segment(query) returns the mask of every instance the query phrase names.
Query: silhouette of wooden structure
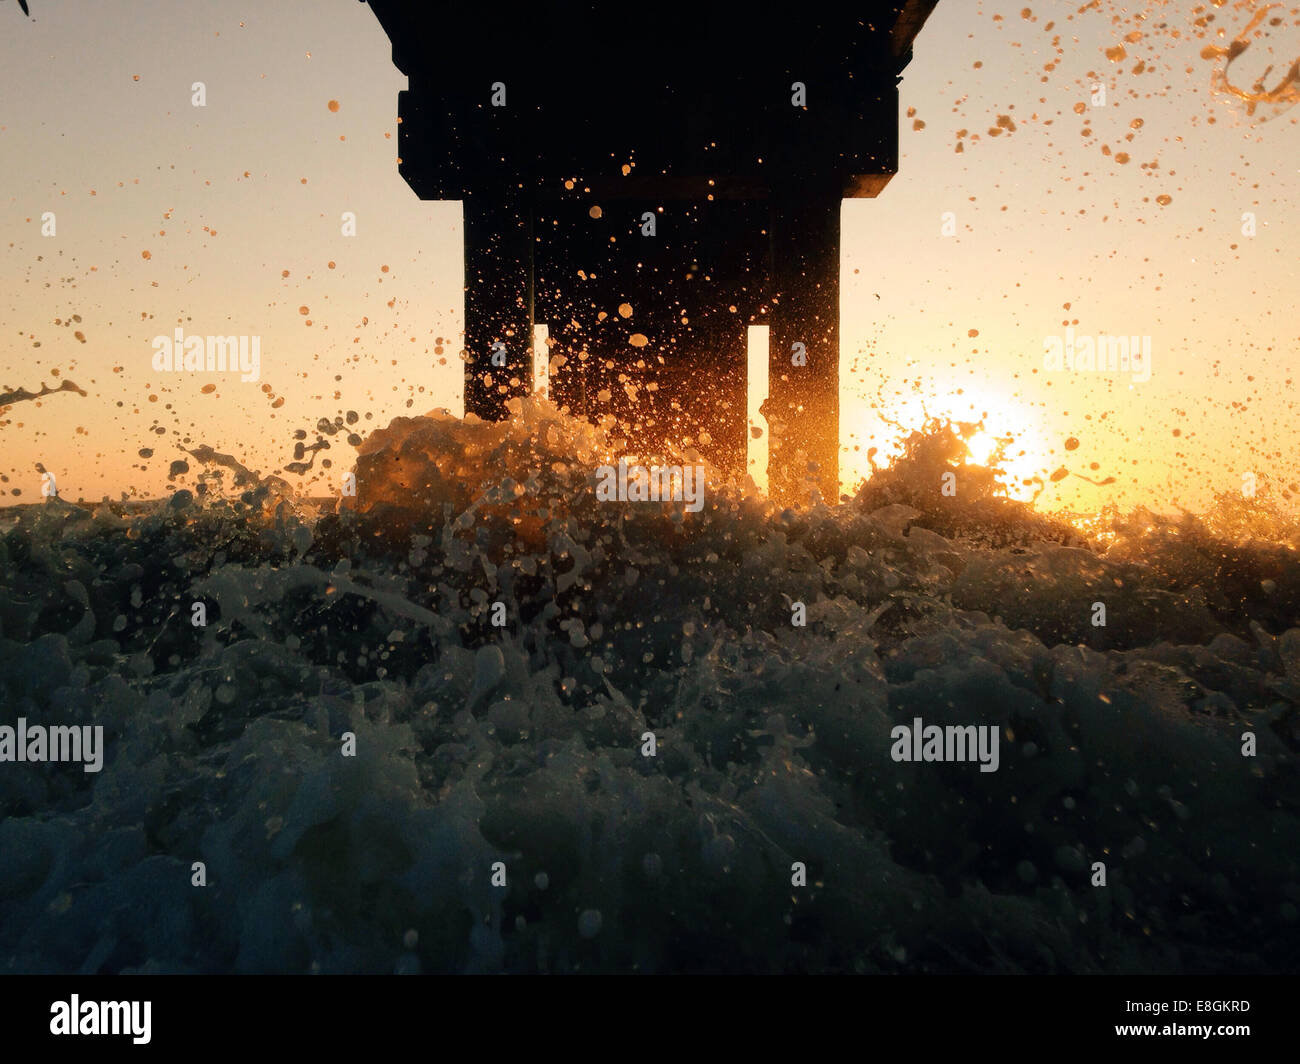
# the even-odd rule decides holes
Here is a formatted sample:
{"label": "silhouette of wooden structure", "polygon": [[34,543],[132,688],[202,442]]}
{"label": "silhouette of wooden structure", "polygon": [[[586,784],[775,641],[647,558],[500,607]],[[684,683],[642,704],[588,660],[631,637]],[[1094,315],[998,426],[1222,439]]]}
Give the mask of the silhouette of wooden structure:
{"label": "silhouette of wooden structure", "polygon": [[399,97],[399,172],[421,198],[464,201],[466,411],[492,420],[504,416],[507,399],[531,390],[533,325],[545,322],[550,333],[551,398],[582,416],[615,415],[635,453],[647,454],[665,439],[691,439],[703,455],[725,468],[743,470],[746,450],[746,327],[770,325],[769,466],[772,494],[790,499],[810,474],[828,501],[838,493],[839,254],[841,198],[876,196],[898,168],[898,77],[910,59],[912,42],[938,0],[864,0],[844,6],[716,4],[443,3],[368,0],[392,44],[394,64],[410,81]]}

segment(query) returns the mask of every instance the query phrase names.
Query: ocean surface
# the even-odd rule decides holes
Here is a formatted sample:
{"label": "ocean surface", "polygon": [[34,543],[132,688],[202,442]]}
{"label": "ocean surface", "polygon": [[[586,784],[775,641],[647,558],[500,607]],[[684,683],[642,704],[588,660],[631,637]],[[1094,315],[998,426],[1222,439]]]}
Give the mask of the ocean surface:
{"label": "ocean surface", "polygon": [[[600,502],[594,487],[613,451],[601,430],[530,399],[502,424],[435,416],[398,419],[360,445],[354,494],[322,507],[203,449],[201,486],[153,503],[78,506],[58,500],[8,510],[0,539],[0,724],[102,726],[103,765],[0,762],[0,971],[21,972],[1291,972],[1300,971],[1300,527],[1273,495],[1224,499],[1208,514],[1047,515],[1006,497],[994,472],[969,463],[952,427],[933,426],[846,503],[783,509],[712,471],[699,513],[679,503]],[[999,740],[996,772],[967,761],[896,760],[898,726],[984,727]]]}

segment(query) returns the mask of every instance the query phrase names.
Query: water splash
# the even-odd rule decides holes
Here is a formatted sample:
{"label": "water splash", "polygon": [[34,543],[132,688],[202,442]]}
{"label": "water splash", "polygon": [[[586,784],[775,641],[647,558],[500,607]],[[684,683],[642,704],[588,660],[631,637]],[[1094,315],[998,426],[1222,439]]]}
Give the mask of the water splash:
{"label": "water splash", "polygon": [[[1300,57],[1296,58],[1272,88],[1266,87],[1278,64],[1270,63],[1256,77],[1248,90],[1234,84],[1230,76],[1231,66],[1256,43],[1269,40],[1268,28],[1278,29],[1287,20],[1269,13],[1286,9],[1284,4],[1274,3],[1255,9],[1247,23],[1227,46],[1210,45],[1201,50],[1201,58],[1216,61],[1222,60],[1222,65],[1217,66],[1212,76],[1212,87],[1215,92],[1244,110],[1245,115],[1262,122],[1275,118],[1300,101]],[[1239,1],[1237,7],[1252,8],[1257,0]],[[1298,13],[1294,8],[1290,13],[1295,17]],[[1218,0],[1220,7],[1225,0]]]}

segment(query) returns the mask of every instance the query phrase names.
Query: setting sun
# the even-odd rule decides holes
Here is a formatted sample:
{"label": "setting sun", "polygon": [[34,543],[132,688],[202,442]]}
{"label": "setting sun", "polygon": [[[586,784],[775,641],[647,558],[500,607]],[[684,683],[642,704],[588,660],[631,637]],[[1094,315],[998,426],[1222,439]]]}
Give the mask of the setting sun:
{"label": "setting sun", "polygon": [[1019,399],[998,394],[994,387],[968,387],[943,395],[877,396],[869,406],[846,387],[841,396],[845,415],[845,445],[841,454],[842,491],[851,492],[875,466],[886,464],[901,453],[903,442],[912,432],[924,432],[936,422],[949,422],[960,433],[969,453],[968,464],[995,465],[1009,496],[1028,502],[1040,493],[1061,456],[1054,453],[1061,443],[1048,428],[1048,413]]}
{"label": "setting sun", "polygon": [[999,445],[1002,441],[987,431],[979,430],[965,440],[966,446],[969,453],[968,462],[975,464],[987,466],[994,459]]}

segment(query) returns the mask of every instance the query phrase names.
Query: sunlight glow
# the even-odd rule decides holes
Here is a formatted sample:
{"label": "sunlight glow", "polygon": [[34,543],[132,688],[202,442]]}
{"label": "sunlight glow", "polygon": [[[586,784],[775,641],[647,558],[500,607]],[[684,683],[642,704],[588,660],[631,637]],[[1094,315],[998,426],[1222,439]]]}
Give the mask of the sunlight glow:
{"label": "sunlight glow", "polygon": [[968,462],[975,464],[987,466],[994,456],[1000,442],[997,437],[981,429],[965,440],[969,455]]}

